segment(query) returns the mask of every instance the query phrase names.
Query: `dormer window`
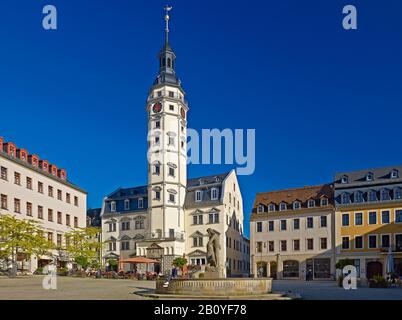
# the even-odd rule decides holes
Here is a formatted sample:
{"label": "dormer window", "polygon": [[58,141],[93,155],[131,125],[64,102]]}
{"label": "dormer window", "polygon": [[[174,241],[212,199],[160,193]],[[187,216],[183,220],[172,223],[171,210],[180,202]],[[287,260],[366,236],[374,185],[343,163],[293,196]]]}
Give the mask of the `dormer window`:
{"label": "dormer window", "polygon": [[143,198],[139,198],[138,201],[138,208],[141,209],[142,209],[144,205]]}
{"label": "dormer window", "polygon": [[402,197],[402,192],[400,187],[396,187],[394,190],[394,199],[401,199]]}
{"label": "dormer window", "polygon": [[374,178],[372,173],[370,172],[366,174],[366,181],[373,181]]}
{"label": "dormer window", "polygon": [[198,190],[196,190],[195,193],[195,202],[200,202],[202,197],[202,191]]}
{"label": "dormer window", "polygon": [[345,174],[343,177],[342,175],[341,182],[343,184],[349,183],[348,182],[348,178]]}
{"label": "dormer window", "polygon": [[301,203],[299,201],[295,201],[293,204],[293,209],[296,210],[301,208]]}
{"label": "dormer window", "polygon": [[211,200],[217,200],[218,198],[218,189],[216,188],[212,188],[211,191]]}
{"label": "dormer window", "polygon": [[369,201],[377,201],[377,195],[376,191],[372,190],[370,192],[369,190],[368,197]]}
{"label": "dormer window", "polygon": [[126,199],[124,202],[124,208],[125,210],[129,210],[130,206],[130,200]]}
{"label": "dormer window", "polygon": [[287,207],[286,203],[282,202],[281,204],[280,202],[280,211],[284,211],[288,208]]}
{"label": "dormer window", "polygon": [[381,200],[390,200],[390,196],[389,191],[388,189],[383,189],[381,192]]}
{"label": "dormer window", "polygon": [[309,200],[308,201],[308,208],[312,208],[315,207],[315,200],[311,199]]}
{"label": "dormer window", "polygon": [[327,206],[328,204],[328,199],[326,198],[322,198],[321,201],[321,206]]}
{"label": "dormer window", "polygon": [[110,206],[111,212],[115,212],[116,210],[116,202],[114,201],[112,202],[111,203],[111,208]]}
{"label": "dormer window", "polygon": [[361,191],[357,191],[355,194],[355,199],[354,199],[356,203],[359,203],[363,202],[363,193]]}
{"label": "dormer window", "polygon": [[398,176],[398,170],[392,170],[391,173],[391,178],[394,179],[398,178],[399,174]]}
{"label": "dormer window", "polygon": [[342,196],[342,204],[346,204],[350,203],[350,195],[347,193],[343,193]]}
{"label": "dormer window", "polygon": [[275,204],[270,204],[269,206],[269,210],[270,212],[274,212],[275,210]]}
{"label": "dormer window", "polygon": [[258,205],[257,210],[258,213],[260,213],[264,212],[264,206],[262,205]]}

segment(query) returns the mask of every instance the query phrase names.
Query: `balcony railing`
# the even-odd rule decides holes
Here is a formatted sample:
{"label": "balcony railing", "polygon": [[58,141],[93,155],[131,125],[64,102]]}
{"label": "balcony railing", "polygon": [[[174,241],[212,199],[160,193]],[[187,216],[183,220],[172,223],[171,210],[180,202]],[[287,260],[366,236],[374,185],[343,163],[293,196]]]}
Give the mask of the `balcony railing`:
{"label": "balcony railing", "polygon": [[148,101],[155,100],[153,99],[158,99],[162,97],[165,97],[177,99],[181,100],[187,107],[188,104],[186,100],[183,95],[172,91],[166,90],[160,90],[162,91],[157,91],[156,94],[150,94],[148,98]]}
{"label": "balcony railing", "polygon": [[145,235],[145,239],[150,240],[154,240],[152,239],[159,240],[184,240],[184,234],[179,232],[171,232],[163,233],[159,232],[156,232],[152,233],[148,233]]}

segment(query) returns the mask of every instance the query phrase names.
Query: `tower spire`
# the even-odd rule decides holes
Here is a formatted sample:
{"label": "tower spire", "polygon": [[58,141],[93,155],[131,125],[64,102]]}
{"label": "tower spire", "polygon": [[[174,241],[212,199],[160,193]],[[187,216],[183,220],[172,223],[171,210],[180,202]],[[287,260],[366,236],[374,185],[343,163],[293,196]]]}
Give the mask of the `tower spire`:
{"label": "tower spire", "polygon": [[168,44],[169,26],[169,20],[170,18],[169,13],[172,8],[172,6],[167,5],[164,7],[165,13],[165,21],[166,25],[165,30],[165,45],[167,48]]}

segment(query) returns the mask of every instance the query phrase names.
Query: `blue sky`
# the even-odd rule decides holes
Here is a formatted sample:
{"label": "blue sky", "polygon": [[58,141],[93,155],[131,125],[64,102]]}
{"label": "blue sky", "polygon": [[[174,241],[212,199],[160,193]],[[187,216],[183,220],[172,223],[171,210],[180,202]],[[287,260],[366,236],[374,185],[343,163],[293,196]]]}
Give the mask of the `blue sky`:
{"label": "blue sky", "polygon": [[[247,218],[256,192],[331,182],[336,171],[342,171],[402,164],[401,124],[402,114],[402,3],[397,0],[371,1],[306,0],[258,1],[195,1],[173,0],[170,41],[177,55],[177,70],[190,102],[189,127],[197,129],[208,128],[256,128],[256,170],[254,175],[240,177]],[[0,136],[68,170],[70,180],[89,191],[88,207],[99,207],[103,197],[120,186],[126,187],[147,184],[145,99],[158,69],[156,56],[163,43],[163,1],[99,0],[77,0],[25,1],[2,0],[0,6],[0,118]],[[47,4],[55,4],[58,10],[58,31],[42,30],[42,7]],[[358,31],[345,31],[342,27],[342,7],[353,3],[358,9]],[[233,166],[199,166],[189,166],[189,178],[229,171]]]}

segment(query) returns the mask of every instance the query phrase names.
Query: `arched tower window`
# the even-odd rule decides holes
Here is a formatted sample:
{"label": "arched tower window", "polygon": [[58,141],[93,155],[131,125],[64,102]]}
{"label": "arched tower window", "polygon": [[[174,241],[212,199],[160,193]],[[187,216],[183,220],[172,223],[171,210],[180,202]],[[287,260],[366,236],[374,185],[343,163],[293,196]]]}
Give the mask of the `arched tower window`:
{"label": "arched tower window", "polygon": [[167,58],[167,67],[171,68],[171,59],[169,58]]}

